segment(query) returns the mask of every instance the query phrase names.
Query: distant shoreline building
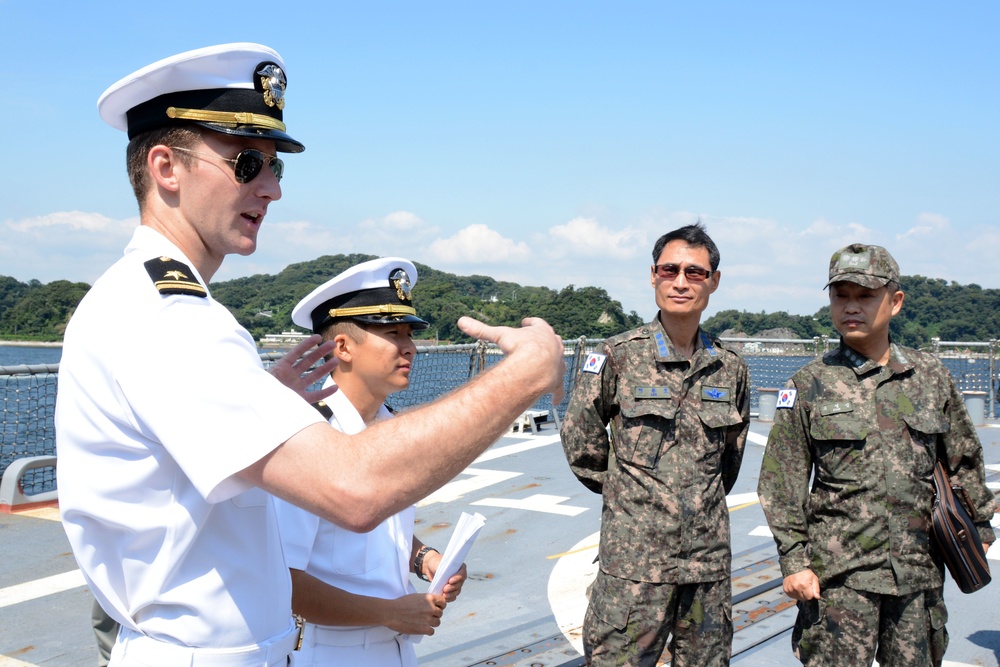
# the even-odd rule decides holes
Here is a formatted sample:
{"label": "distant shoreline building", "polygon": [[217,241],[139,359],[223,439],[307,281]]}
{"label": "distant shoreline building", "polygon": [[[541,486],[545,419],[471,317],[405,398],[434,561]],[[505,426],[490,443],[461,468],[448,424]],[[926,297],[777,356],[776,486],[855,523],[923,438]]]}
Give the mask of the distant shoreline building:
{"label": "distant shoreline building", "polygon": [[267,334],[259,340],[259,347],[264,348],[278,347],[282,348],[287,347],[293,347],[307,338],[312,335],[295,331],[284,331],[278,334]]}

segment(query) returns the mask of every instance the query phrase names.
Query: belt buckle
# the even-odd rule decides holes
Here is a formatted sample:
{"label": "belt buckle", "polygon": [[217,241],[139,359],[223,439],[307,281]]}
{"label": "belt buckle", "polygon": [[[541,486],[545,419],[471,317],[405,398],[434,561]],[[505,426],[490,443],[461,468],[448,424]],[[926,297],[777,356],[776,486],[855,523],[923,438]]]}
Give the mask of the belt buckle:
{"label": "belt buckle", "polygon": [[301,648],[304,640],[304,618],[298,614],[293,614],[293,617],[298,634],[297,641],[293,650],[298,652]]}

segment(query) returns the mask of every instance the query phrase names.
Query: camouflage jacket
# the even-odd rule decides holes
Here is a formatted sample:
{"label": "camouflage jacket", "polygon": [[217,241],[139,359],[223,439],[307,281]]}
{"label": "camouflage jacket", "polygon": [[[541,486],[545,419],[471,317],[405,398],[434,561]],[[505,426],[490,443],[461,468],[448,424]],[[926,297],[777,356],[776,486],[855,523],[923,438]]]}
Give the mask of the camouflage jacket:
{"label": "camouflage jacket", "polygon": [[749,376],[744,359],[699,330],[697,347],[690,361],[675,352],[657,318],[652,323],[605,340],[599,355],[591,355],[580,374],[562,424],[561,435],[566,457],[573,472],[590,490],[603,494],[600,564],[605,573],[635,581],[679,583],[714,581],[729,577],[731,560],[728,512],[725,497],[737,479],[749,425]]}
{"label": "camouflage jacket", "polygon": [[884,368],[841,343],[841,348],[811,362],[793,376],[787,387],[796,390],[794,398],[780,399],[764,455],[758,489],[763,508],[777,544],[784,577],[811,567],[823,586],[834,579],[854,589],[883,594],[901,595],[942,585],[942,572],[932,559],[928,534],[933,491],[932,471],[938,450],[945,455],[952,478],[963,485],[977,508],[977,520],[984,542],[992,542],[993,494],[985,487],[982,448],[958,390],[949,373],[934,356],[892,344],[890,361]]}

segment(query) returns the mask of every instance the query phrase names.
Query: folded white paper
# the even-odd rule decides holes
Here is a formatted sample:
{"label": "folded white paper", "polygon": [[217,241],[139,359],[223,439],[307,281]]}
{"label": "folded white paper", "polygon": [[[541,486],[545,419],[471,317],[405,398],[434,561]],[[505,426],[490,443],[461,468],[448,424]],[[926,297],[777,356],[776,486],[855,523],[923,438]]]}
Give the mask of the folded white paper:
{"label": "folded white paper", "polygon": [[485,517],[478,513],[473,515],[463,512],[448,543],[428,590],[431,594],[441,594],[446,583],[460,568],[464,562],[468,553],[485,523]]}

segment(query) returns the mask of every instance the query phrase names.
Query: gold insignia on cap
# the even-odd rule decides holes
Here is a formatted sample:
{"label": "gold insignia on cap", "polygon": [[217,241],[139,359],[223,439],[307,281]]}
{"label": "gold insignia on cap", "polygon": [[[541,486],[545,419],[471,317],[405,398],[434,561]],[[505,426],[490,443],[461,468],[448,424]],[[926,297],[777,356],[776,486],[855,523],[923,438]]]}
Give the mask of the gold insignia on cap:
{"label": "gold insignia on cap", "polygon": [[353,317],[361,315],[415,315],[416,311],[413,307],[390,304],[383,304],[385,305],[364,306],[330,309],[328,312],[329,317],[334,318]]}
{"label": "gold insignia on cap", "polygon": [[287,83],[285,75],[281,68],[277,65],[272,63],[267,63],[256,72],[260,77],[260,82],[263,89],[264,101],[267,106],[275,106],[282,111],[285,105],[284,94]]}
{"label": "gold insignia on cap", "polygon": [[407,301],[411,300],[411,291],[412,289],[409,277],[405,270],[401,269],[396,269],[389,277],[392,284],[395,288],[398,296],[401,301]]}
{"label": "gold insignia on cap", "polygon": [[166,114],[169,118],[199,122],[208,122],[231,127],[239,125],[249,125],[266,129],[274,129],[284,132],[287,128],[283,122],[269,116],[247,112],[229,112],[193,109],[180,108],[171,106],[167,108]]}

